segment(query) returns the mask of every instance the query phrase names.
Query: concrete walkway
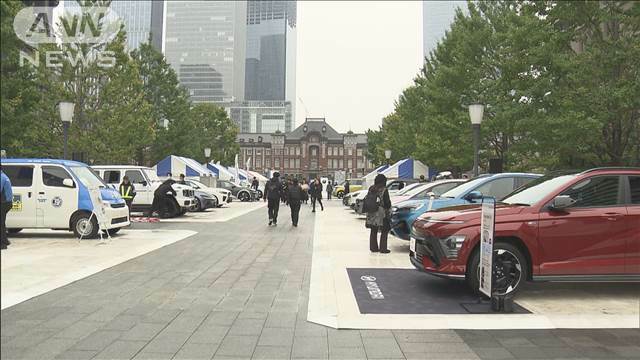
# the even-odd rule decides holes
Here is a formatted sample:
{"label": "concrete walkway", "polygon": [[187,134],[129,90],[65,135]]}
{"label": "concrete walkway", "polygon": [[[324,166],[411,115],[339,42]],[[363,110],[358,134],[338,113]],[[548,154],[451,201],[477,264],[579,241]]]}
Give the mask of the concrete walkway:
{"label": "concrete walkway", "polygon": [[[288,208],[282,207],[278,227],[266,227],[266,209],[259,209],[224,223],[134,224],[136,229],[160,229],[193,230],[198,234],[4,310],[1,314],[1,359],[268,359],[415,359],[608,358],[635,358],[640,352],[640,330],[530,330],[508,331],[400,330],[335,330],[306,321],[314,225],[314,217],[309,208],[303,206],[299,228],[291,228]],[[320,217],[338,208],[329,207],[315,216]]]}

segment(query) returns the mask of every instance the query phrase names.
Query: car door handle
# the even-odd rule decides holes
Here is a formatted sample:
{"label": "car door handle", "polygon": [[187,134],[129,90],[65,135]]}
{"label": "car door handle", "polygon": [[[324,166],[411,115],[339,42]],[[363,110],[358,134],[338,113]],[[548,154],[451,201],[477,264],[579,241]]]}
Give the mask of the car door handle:
{"label": "car door handle", "polygon": [[618,213],[608,212],[610,213],[605,213],[605,217],[606,216],[608,220],[613,221],[615,221],[624,216],[624,214]]}
{"label": "car door handle", "polygon": [[46,193],[44,192],[39,192],[38,194],[40,195],[44,195]]}

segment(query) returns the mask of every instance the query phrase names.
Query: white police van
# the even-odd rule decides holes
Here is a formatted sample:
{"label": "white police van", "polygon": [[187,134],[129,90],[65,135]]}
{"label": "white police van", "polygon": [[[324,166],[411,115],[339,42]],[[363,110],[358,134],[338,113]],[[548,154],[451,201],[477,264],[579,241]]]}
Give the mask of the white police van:
{"label": "white police van", "polygon": [[86,164],[74,161],[51,159],[2,159],[2,170],[11,180],[14,197],[12,210],[7,215],[6,224],[8,231],[14,233],[26,228],[43,228],[71,230],[77,237],[92,238],[97,237],[99,229],[98,221],[95,215],[90,189],[99,190],[104,214],[102,229],[112,234],[130,224],[126,203],[115,190],[107,186]]}

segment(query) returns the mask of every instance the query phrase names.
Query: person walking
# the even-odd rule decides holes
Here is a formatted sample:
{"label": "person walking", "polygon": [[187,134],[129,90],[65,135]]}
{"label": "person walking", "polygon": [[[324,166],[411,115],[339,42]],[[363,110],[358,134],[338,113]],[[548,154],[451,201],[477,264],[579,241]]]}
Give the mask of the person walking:
{"label": "person walking", "polygon": [[297,179],[293,179],[291,184],[288,189],[287,200],[288,198],[288,204],[290,208],[291,212],[291,216],[292,224],[296,228],[298,225],[299,215],[301,204],[303,197],[303,190],[299,184]]}
{"label": "person walking", "polygon": [[273,225],[272,224],[277,226],[277,220],[281,198],[284,198],[282,193],[283,187],[280,181],[280,176],[279,172],[275,172],[272,178],[266,183],[264,192],[263,193],[263,197],[264,201],[268,201],[268,206],[269,226]]}
{"label": "person walking", "polygon": [[345,184],[344,185],[344,195],[345,195],[349,194],[350,190],[350,185],[349,180],[346,180]]}
{"label": "person walking", "polygon": [[259,182],[256,177],[253,177],[252,184],[251,182],[251,187],[252,189],[257,191],[259,187]]}
{"label": "person walking", "polygon": [[[382,174],[378,174],[374,180],[374,184],[368,190],[364,205],[367,212],[367,217],[365,226],[370,229],[370,252],[390,253],[387,247],[388,234],[390,230],[390,215],[391,201],[386,186],[387,178]],[[379,246],[378,243],[377,234],[380,229],[381,233]],[[369,205],[373,202],[373,206]]]}
{"label": "person walking", "polygon": [[330,200],[332,199],[332,194],[333,188],[332,183],[333,182],[329,181],[326,187],[327,195],[327,199]]}
{"label": "person walking", "polygon": [[133,200],[136,195],[135,186],[130,182],[129,177],[125,175],[122,180],[121,184],[119,186],[119,191],[121,196],[124,200],[129,210],[129,218],[131,214],[132,204]]}
{"label": "person walking", "polygon": [[13,205],[13,197],[12,186],[11,182],[9,178],[2,170],[0,164],[0,203],[1,225],[2,227],[1,232],[0,247],[2,250],[6,249],[10,245],[10,241],[8,240],[6,224],[6,218],[8,213],[11,209]]}
{"label": "person walking", "polygon": [[319,203],[321,207],[321,211],[325,210],[324,209],[322,201],[322,186],[319,179],[317,177],[312,184],[311,192],[312,192],[311,198],[312,202],[312,212],[315,212],[316,202],[318,202]]}
{"label": "person walking", "polygon": [[304,178],[303,180],[302,178],[302,183],[301,188],[303,192],[303,196],[302,199],[305,204],[308,204],[309,196],[309,186]]}

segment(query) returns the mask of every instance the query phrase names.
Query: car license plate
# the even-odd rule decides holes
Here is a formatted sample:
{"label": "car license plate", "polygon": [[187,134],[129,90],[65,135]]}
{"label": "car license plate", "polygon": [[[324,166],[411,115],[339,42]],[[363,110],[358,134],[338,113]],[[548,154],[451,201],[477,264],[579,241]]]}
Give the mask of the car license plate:
{"label": "car license plate", "polygon": [[410,238],[410,251],[414,253],[415,256],[415,251],[416,245],[415,238]]}

